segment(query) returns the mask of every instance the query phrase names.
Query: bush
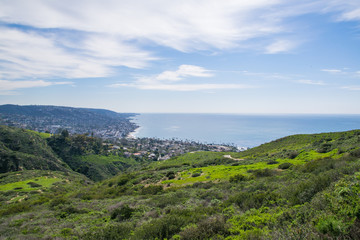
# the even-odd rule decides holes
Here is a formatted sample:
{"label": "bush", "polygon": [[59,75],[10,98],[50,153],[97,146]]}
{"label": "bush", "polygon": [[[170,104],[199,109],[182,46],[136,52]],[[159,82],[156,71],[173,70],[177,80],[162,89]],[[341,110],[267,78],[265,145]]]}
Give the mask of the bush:
{"label": "bush", "polygon": [[287,153],[287,157],[290,159],[295,159],[299,154],[299,152],[297,151],[289,151],[291,152]]}
{"label": "bush", "polygon": [[0,216],[2,216],[14,214],[27,211],[31,209],[28,202],[27,202],[21,201],[23,202],[11,204],[8,208],[0,211]]}
{"label": "bush", "polygon": [[84,209],[78,209],[72,206],[68,206],[70,207],[67,207],[61,210],[61,211],[58,216],[61,218],[65,218],[72,214],[79,214],[88,213],[88,210]]}
{"label": "bush", "polygon": [[55,197],[50,203],[50,205],[49,203],[50,208],[54,209],[55,207],[59,205],[63,205],[69,202],[68,201],[66,198],[62,197]]}
{"label": "bush", "polygon": [[141,189],[141,193],[142,195],[146,195],[151,194],[149,195],[154,195],[163,191],[163,187],[159,185],[151,185],[147,187],[143,187],[145,188]]}
{"label": "bush", "polygon": [[120,177],[117,184],[118,186],[122,186],[126,184],[130,179],[130,176],[128,175],[124,175]]}
{"label": "bush", "polygon": [[120,223],[120,224],[108,226],[103,228],[97,228],[89,231],[80,237],[80,239],[95,240],[103,240],[107,239],[116,240],[128,239],[132,230],[133,230],[133,226],[129,223]]}
{"label": "bush", "polygon": [[243,210],[248,210],[252,208],[259,208],[262,206],[269,206],[274,204],[277,199],[279,199],[279,196],[271,192],[241,192],[237,194],[230,197],[229,201],[236,204],[237,205]]}
{"label": "bush", "polygon": [[28,182],[27,184],[31,186],[29,187],[36,188],[42,187],[43,186],[34,182]]}
{"label": "bush", "polygon": [[350,156],[360,158],[360,148],[353,150],[350,152]]}
{"label": "bush", "polygon": [[192,174],[192,177],[196,177],[201,176],[201,173],[197,172],[196,172]]}
{"label": "bush", "polygon": [[167,215],[163,217],[158,219],[155,219],[149,222],[144,224],[139,228],[135,230],[134,235],[134,239],[148,239],[146,240],[155,239],[170,239],[174,234],[178,233],[181,229],[183,227],[188,223],[187,219],[181,216],[173,215]]}
{"label": "bush", "polygon": [[330,151],[331,151],[332,145],[329,143],[322,143],[318,149],[317,150],[318,153],[326,153]]}
{"label": "bush", "polygon": [[123,221],[131,218],[135,210],[131,208],[127,205],[125,205],[112,211],[111,215],[111,219],[116,219],[120,221]]}
{"label": "bush", "polygon": [[174,179],[175,178],[175,174],[174,171],[169,171],[166,175],[166,176],[170,181],[170,179]]}
{"label": "bush", "polygon": [[276,174],[276,171],[275,170],[264,168],[266,169],[258,169],[251,171],[254,175],[256,177],[267,177],[272,176]]}
{"label": "bush", "polygon": [[242,181],[246,181],[247,179],[247,177],[245,175],[241,174],[237,174],[235,175],[230,177],[229,181],[233,183],[237,183]]}
{"label": "bush", "polygon": [[292,166],[294,165],[291,163],[283,163],[279,165],[278,168],[278,169],[282,169],[283,170],[288,169]]}
{"label": "bush", "polygon": [[266,163],[269,165],[278,164],[279,162],[275,160],[271,160]]}
{"label": "bush", "polygon": [[216,235],[220,235],[224,237],[228,235],[229,235],[228,226],[226,223],[226,219],[223,217],[217,216],[215,217],[211,217],[204,220],[198,223],[198,225],[192,226],[189,227],[184,229],[179,235],[180,235],[181,239],[185,240],[200,239],[210,239]]}
{"label": "bush", "polygon": [[346,228],[341,220],[339,220],[332,216],[328,216],[328,217],[320,219],[316,226],[316,227],[321,233],[325,234],[329,234],[337,236],[342,233],[345,232]]}

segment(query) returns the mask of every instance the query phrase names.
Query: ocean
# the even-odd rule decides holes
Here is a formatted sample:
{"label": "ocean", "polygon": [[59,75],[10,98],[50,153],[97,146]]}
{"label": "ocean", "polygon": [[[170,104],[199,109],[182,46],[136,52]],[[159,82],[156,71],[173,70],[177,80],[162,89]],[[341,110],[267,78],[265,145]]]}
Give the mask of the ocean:
{"label": "ocean", "polygon": [[251,115],[229,114],[140,114],[132,118],[133,122],[140,126],[132,135],[135,137],[152,137],[162,139],[169,139],[188,140],[206,143],[223,144],[230,144],[239,147],[254,147],[259,145],[288,135],[343,131],[360,129],[360,115]]}

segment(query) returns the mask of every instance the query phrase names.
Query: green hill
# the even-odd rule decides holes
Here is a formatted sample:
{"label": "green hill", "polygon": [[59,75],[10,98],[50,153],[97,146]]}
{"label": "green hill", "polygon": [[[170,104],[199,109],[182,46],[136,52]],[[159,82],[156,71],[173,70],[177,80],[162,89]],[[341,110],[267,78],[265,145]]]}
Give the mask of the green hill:
{"label": "green hill", "polygon": [[46,140],[40,135],[31,131],[27,130],[4,126],[0,126],[0,172],[3,173],[11,171],[28,170],[40,169],[42,170],[67,171],[71,169],[60,159],[59,159],[48,145]]}
{"label": "green hill", "polygon": [[[76,174],[50,171],[28,171],[0,174],[0,234],[3,239],[182,239],[318,239],[360,239],[360,130],[345,132],[289,136],[240,153],[193,152],[167,160],[149,163],[142,163],[136,171],[129,171],[104,180],[93,183]],[[101,165],[113,162],[113,157],[94,153],[79,155],[77,160]],[[89,141],[77,141],[85,152],[91,150]],[[59,152],[62,144],[57,144]]]}

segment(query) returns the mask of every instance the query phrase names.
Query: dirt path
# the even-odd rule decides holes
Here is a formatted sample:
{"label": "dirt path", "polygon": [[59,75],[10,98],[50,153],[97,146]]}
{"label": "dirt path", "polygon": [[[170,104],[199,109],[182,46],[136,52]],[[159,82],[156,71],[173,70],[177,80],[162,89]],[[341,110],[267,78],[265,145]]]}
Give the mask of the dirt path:
{"label": "dirt path", "polygon": [[230,155],[225,155],[222,157],[229,158],[236,161],[241,161],[245,159],[240,159],[234,158]]}

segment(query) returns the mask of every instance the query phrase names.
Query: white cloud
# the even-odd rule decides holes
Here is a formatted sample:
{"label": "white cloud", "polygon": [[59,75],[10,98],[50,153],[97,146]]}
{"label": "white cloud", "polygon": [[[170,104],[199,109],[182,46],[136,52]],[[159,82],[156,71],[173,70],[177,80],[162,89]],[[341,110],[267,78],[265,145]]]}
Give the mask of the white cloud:
{"label": "white cloud", "polygon": [[342,73],[342,70],[338,69],[322,69],[321,71],[333,74],[340,73]]}
{"label": "white cloud", "polygon": [[245,1],[233,0],[221,1],[217,0],[181,1],[171,1],[163,0],[147,1],[139,0],[125,1],[107,0],[103,1],[91,0],[79,0],[75,1],[67,0],[57,1],[35,0],[29,2],[25,0],[12,0],[0,2],[0,19],[6,22],[13,22],[26,25],[30,25],[39,28],[57,28],[116,35],[128,40],[135,39],[149,40],[163,46],[167,46],[182,51],[187,51],[198,49],[218,48],[222,49],[237,46],[237,42],[281,31],[281,27],[278,26],[278,19],[268,18],[266,14],[258,14],[267,12],[273,7],[279,4],[280,0],[261,0]]}
{"label": "white cloud", "polygon": [[270,54],[274,54],[287,52],[291,50],[296,47],[298,43],[294,42],[296,41],[284,40],[278,40],[274,42],[266,47],[266,53]]}
{"label": "white cloud", "polygon": [[136,79],[134,83],[118,83],[107,86],[110,87],[131,87],[139,89],[148,90],[157,90],[180,91],[194,91],[203,90],[226,89],[236,89],[251,88],[247,85],[237,84],[213,84],[205,83],[197,84],[193,83],[189,84],[174,84],[174,82],[178,82],[184,80],[188,78],[199,77],[210,77],[214,76],[213,72],[202,67],[191,65],[181,65],[177,70],[173,71],[165,71],[157,75],[145,77],[140,77]]}
{"label": "white cloud", "polygon": [[182,65],[175,71],[165,71],[154,78],[154,80],[161,81],[178,81],[186,77],[209,77],[213,76],[213,75],[210,70],[205,69],[201,67],[192,65]]}
{"label": "white cloud", "polygon": [[157,84],[153,85],[129,84],[114,84],[110,86],[113,87],[134,87],[139,89],[148,90],[157,90],[178,91],[191,91],[210,90],[231,89],[240,89],[253,88],[252,86],[239,84]]}
{"label": "white cloud", "polygon": [[[65,78],[103,77],[111,75],[113,66],[125,66],[135,68],[140,68],[145,66],[148,61],[153,60],[149,53],[140,50],[133,46],[123,44],[114,39],[92,35],[83,40],[81,39],[65,47],[63,45],[67,43],[60,44],[61,39],[56,39],[53,35],[44,36],[32,31],[22,31],[2,27],[0,30],[0,78],[5,79],[19,79],[31,77],[46,78],[56,78],[60,77]],[[67,48],[75,48],[77,51],[71,51]]]}
{"label": "white cloud", "polygon": [[345,1],[341,0],[324,0],[325,3],[327,7],[323,10],[326,12],[338,12],[337,19],[339,21],[359,21],[360,19],[360,5],[358,0],[349,0]]}
{"label": "white cloud", "polygon": [[313,85],[326,85],[324,82],[320,81],[307,80],[303,79],[304,80],[298,80],[297,82],[299,83]]}
{"label": "white cloud", "polygon": [[[258,49],[256,42],[264,43],[261,48],[265,53],[273,54],[291,51],[301,43],[296,36],[296,26],[292,26],[286,20],[303,14],[335,12],[341,21],[360,20],[360,7],[357,0],[342,1],[338,0],[306,0],[302,1],[288,0],[231,0],[223,1],[217,0],[179,1],[157,0],[150,1],[136,0],[129,1],[107,0],[63,0],[59,1],[37,0],[1,0],[0,5],[0,21],[4,24],[0,29],[0,78],[19,79],[34,76],[44,78],[58,77],[71,78],[104,77],[112,75],[115,67],[123,66],[133,68],[145,68],[149,62],[158,59],[144,48],[148,46],[163,46],[186,52],[204,50],[217,51],[248,47]],[[16,31],[10,24],[23,25],[27,28],[17,27]]]}
{"label": "white cloud", "polygon": [[21,89],[39,87],[46,87],[56,85],[73,85],[73,83],[71,82],[51,82],[42,80],[28,81],[14,81],[4,80],[0,80],[0,95],[2,91],[3,92],[8,93],[14,90]]}
{"label": "white cloud", "polygon": [[360,86],[345,86],[340,88],[353,91],[360,91]]}

